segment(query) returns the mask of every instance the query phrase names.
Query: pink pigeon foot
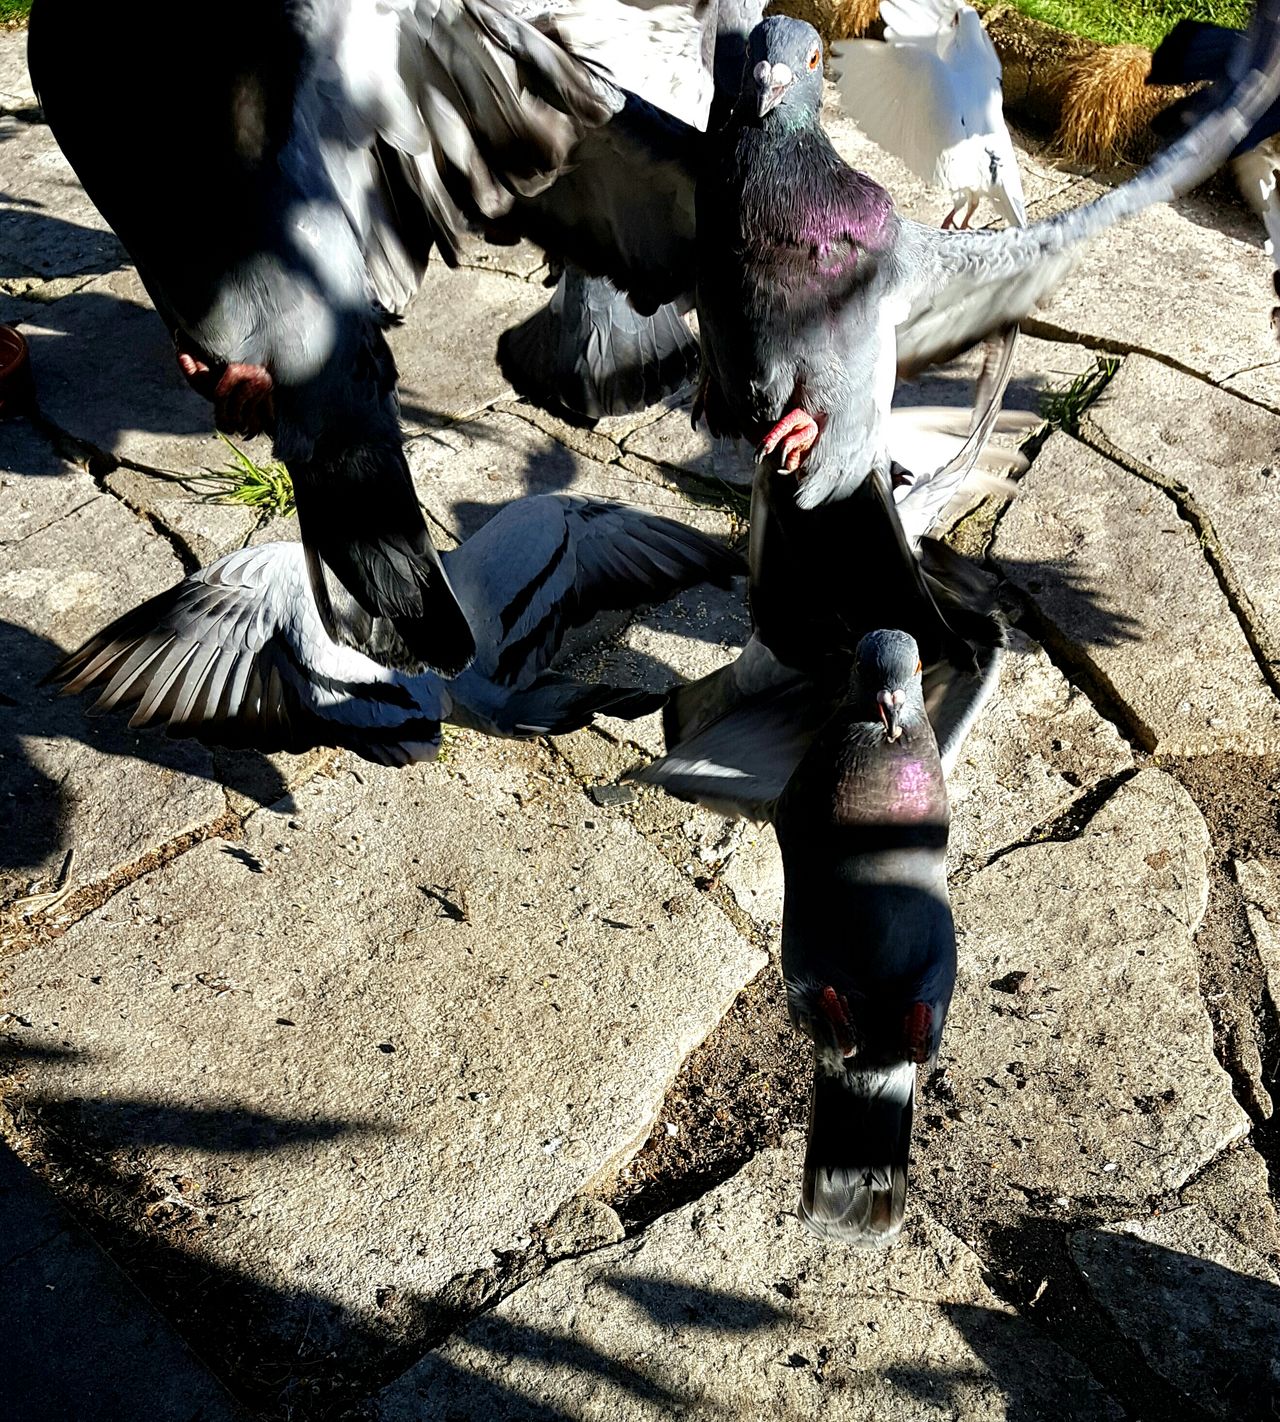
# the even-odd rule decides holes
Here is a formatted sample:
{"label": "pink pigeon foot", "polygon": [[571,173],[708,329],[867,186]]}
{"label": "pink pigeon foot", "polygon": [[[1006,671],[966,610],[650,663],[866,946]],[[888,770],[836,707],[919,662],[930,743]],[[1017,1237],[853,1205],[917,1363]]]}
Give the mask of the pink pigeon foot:
{"label": "pink pigeon foot", "polygon": [[758,458],[762,459],[772,454],[781,446],[780,471],[790,473],[795,472],[818,438],[821,429],[813,417],[802,409],[793,409],[783,416],[766,435],[758,448]]}
{"label": "pink pigeon foot", "polygon": [[201,357],[179,345],[177,358],[180,370],[195,392],[214,403],[216,427],[226,433],[252,437],[271,427],[274,418],[273,381],[269,371],[261,365],[236,362],[223,366],[211,365]]}

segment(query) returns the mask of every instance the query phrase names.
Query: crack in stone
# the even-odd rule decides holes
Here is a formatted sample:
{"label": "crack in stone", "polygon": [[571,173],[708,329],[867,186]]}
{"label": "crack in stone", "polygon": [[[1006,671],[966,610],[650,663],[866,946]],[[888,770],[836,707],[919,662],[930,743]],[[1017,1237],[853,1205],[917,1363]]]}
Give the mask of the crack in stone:
{"label": "crack in stone", "polygon": [[1186,486],[1162,474],[1158,470],[1119,447],[1102,432],[1086,412],[1081,424],[1079,437],[1082,442],[1127,471],[1163,492],[1172,504],[1178,515],[1196,534],[1198,544],[1248,644],[1260,672],[1272,691],[1280,696],[1280,644],[1271,636],[1263,619],[1235,575],[1210,516]]}
{"label": "crack in stone", "polygon": [[15,546],[34,536],[47,531],[98,501],[104,494],[99,490],[88,498],[41,524],[23,529],[17,537],[0,539],[0,547]]}

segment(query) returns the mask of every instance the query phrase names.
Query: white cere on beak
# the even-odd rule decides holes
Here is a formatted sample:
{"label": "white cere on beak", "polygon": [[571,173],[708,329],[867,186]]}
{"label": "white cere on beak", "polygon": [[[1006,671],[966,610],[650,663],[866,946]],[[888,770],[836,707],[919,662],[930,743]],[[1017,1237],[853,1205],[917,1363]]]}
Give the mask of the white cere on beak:
{"label": "white cere on beak", "polygon": [[777,63],[772,66],[772,84],[777,87],[785,87],[793,81],[793,74],[789,66],[783,63]]}
{"label": "white cere on beak", "polygon": [[772,66],[770,62],[766,60],[762,60],[754,67],[753,76],[758,83],[762,85],[770,81],[772,73]]}
{"label": "white cere on beak", "polygon": [[784,63],[771,64],[768,60],[762,60],[753,68],[753,76],[759,85],[775,88],[783,88],[792,83],[794,76],[792,70]]}

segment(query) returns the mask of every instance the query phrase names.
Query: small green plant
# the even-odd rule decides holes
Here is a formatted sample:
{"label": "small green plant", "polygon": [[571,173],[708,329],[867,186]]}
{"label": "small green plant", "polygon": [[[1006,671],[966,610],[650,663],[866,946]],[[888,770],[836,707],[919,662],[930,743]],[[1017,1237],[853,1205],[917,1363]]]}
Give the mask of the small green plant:
{"label": "small green plant", "polygon": [[1044,391],[1040,401],[1040,414],[1049,425],[1073,435],[1079,434],[1080,420],[1085,410],[1100,394],[1120,366],[1118,358],[1110,356],[1098,356],[1093,369],[1081,373],[1067,383]]}
{"label": "small green plant", "polygon": [[228,467],[221,470],[209,470],[194,483],[209,502],[241,504],[266,515],[290,516],[295,510],[295,491],[289,471],[283,463],[274,460],[261,465],[223,434],[218,436],[232,453]]}

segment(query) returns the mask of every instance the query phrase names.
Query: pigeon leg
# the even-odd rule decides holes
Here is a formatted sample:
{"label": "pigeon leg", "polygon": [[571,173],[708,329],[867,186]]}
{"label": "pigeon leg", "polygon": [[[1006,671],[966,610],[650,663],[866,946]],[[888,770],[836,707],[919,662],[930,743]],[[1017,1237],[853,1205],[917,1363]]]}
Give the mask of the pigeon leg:
{"label": "pigeon leg", "polygon": [[941,226],[943,230],[951,230],[955,225],[956,216],[959,210],[958,205],[949,212],[943,220]]}
{"label": "pigeon leg", "polygon": [[177,357],[180,370],[195,392],[215,405],[215,426],[227,433],[252,437],[271,427],[274,420],[272,375],[263,366],[239,362],[220,367],[211,365],[202,357],[185,348],[179,343]]}
{"label": "pigeon leg", "polygon": [[959,225],[960,230],[968,230],[970,226],[971,220],[978,206],[978,200],[970,196],[967,206],[965,214]]}
{"label": "pigeon leg", "polygon": [[757,458],[761,460],[770,455],[781,445],[780,471],[791,473],[796,471],[820,434],[820,426],[808,412],[797,408],[786,413],[765,436],[758,449]]}

